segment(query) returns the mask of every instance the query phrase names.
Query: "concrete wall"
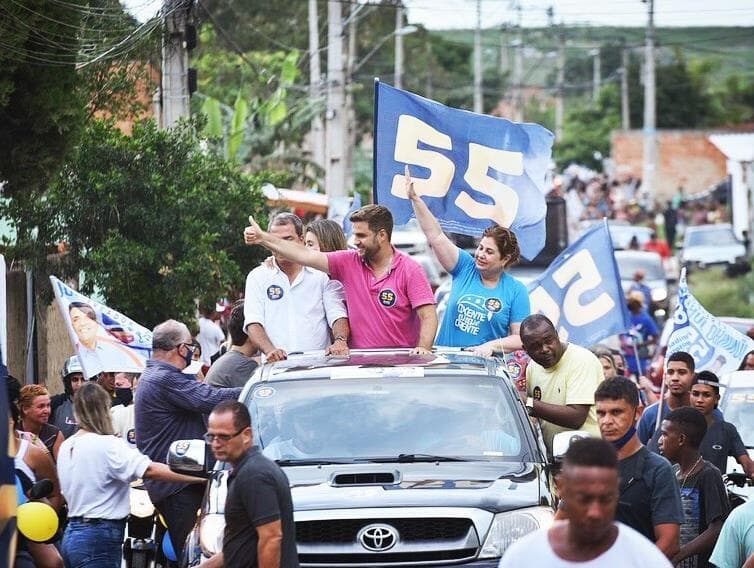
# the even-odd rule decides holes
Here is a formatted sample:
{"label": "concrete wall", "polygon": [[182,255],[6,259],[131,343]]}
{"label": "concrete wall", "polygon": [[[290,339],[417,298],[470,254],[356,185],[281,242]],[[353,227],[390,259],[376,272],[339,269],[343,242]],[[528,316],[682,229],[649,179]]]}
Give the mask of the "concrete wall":
{"label": "concrete wall", "polygon": [[[666,200],[672,197],[679,185],[683,185],[689,195],[706,190],[726,178],[726,158],[707,138],[713,131],[701,130],[658,130],[658,172],[656,184],[656,195],[659,200]],[[611,155],[616,171],[638,177],[642,177],[643,135],[639,129],[630,131],[613,131],[611,138]]]}

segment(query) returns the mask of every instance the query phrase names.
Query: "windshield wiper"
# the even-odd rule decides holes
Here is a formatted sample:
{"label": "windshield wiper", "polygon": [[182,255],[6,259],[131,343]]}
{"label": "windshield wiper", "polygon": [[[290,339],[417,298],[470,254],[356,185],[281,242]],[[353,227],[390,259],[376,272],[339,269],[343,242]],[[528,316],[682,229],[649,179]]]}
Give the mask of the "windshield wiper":
{"label": "windshield wiper", "polygon": [[291,459],[283,459],[273,460],[280,466],[289,466],[298,465],[302,466],[309,465],[321,465],[344,464],[353,464],[355,460],[345,459],[310,458],[293,458]]}
{"label": "windshield wiper", "polygon": [[418,453],[401,453],[396,456],[386,457],[370,458],[369,461],[380,463],[387,463],[394,462],[401,463],[424,462],[462,462],[473,461],[468,459],[454,456],[448,456],[428,454]]}

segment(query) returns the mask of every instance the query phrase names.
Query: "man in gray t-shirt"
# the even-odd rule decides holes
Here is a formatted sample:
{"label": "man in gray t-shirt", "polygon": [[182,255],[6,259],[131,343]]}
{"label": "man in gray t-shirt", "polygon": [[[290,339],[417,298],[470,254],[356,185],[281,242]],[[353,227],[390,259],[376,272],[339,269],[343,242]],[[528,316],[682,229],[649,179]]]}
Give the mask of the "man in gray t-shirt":
{"label": "man in gray t-shirt", "polygon": [[205,381],[209,385],[217,387],[243,387],[260,362],[254,356],[258,351],[258,347],[245,332],[243,328],[244,318],[244,303],[242,299],[233,304],[228,326],[232,344],[229,350],[215,361],[206,376]]}

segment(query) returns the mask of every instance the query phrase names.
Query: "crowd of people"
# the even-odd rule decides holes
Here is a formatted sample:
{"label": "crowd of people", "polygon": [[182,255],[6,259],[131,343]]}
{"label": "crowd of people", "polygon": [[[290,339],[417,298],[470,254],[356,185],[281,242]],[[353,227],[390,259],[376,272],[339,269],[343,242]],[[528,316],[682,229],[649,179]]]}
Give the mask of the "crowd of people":
{"label": "crowd of people", "polygon": [[723,481],[727,456],[735,457],[750,477],[754,467],[735,429],[718,410],[719,384],[713,372],[696,372],[692,356],[678,352],[668,358],[666,398],[658,402],[651,384],[618,352],[599,345],[589,348],[562,341],[549,318],[531,313],[526,287],[507,272],[520,256],[515,233],[495,225],[484,232],[473,255],[452,244],[407,177],[406,191],[433,253],[453,279],[448,310],[438,323],[433,292],[419,263],[391,246],[392,214],[384,206],[366,205],[350,216],[354,249],[348,250],[342,229],[331,221],[318,221],[305,228],[299,217],[286,212],[273,217],[266,232],[251,218],[243,233],[246,244],[265,246],[273,255],[247,275],[244,299],[233,304],[227,322],[228,347],[223,349],[226,333],[218,332],[216,310],[203,310],[197,338],[182,321],[168,320],[153,328],[152,356],[139,376],[110,369],[88,378],[75,355],[62,367],[64,393],[51,398],[45,387],[9,381],[16,467],[26,478],[24,490],[43,477],[54,483],[48,501],[67,519],[61,546],[25,541],[19,548],[19,566],[113,567],[119,565],[128,507],[128,483],[142,477],[151,499],[165,521],[172,546],[179,558],[203,497],[202,480],[170,472],[164,462],[173,441],[204,438],[217,458],[231,464],[223,552],[212,557],[205,566],[297,566],[291,496],[284,474],[255,444],[248,409],[237,400],[245,383],[259,363],[281,361],[300,351],[319,350],[332,357],[348,357],[350,349],[405,348],[412,356],[429,356],[434,346],[460,347],[483,357],[522,349],[531,360],[515,386],[528,413],[540,425],[549,459],[553,459],[553,440],[560,431],[579,430],[602,442],[572,446],[556,484],[561,498],[557,522],[546,535],[535,534],[512,546],[500,565],[516,567],[533,546],[545,566],[615,557],[615,565],[704,567],[712,561],[720,568],[729,568],[735,542],[744,560],[754,553],[744,528],[754,526],[754,503],[742,506],[730,528],[724,522],[730,511]]}

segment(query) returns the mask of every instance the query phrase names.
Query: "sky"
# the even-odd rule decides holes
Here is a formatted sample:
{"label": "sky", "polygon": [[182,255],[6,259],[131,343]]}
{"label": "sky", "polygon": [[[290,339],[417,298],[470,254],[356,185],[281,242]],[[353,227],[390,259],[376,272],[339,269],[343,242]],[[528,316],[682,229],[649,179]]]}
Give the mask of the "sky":
{"label": "sky", "polygon": [[[523,26],[543,26],[548,24],[546,12],[548,6],[554,6],[555,23],[641,27],[647,24],[647,5],[640,0],[520,0]],[[754,26],[754,0],[655,0],[656,25],[662,27],[689,26]],[[476,24],[476,0],[404,0],[407,10],[409,24],[421,24],[430,29],[473,28]],[[496,27],[506,23],[517,23],[517,13],[512,0],[482,0],[482,28]],[[143,21],[153,15],[162,4],[162,0],[120,0],[139,19]],[[275,0],[279,2],[304,2],[307,0]]]}

